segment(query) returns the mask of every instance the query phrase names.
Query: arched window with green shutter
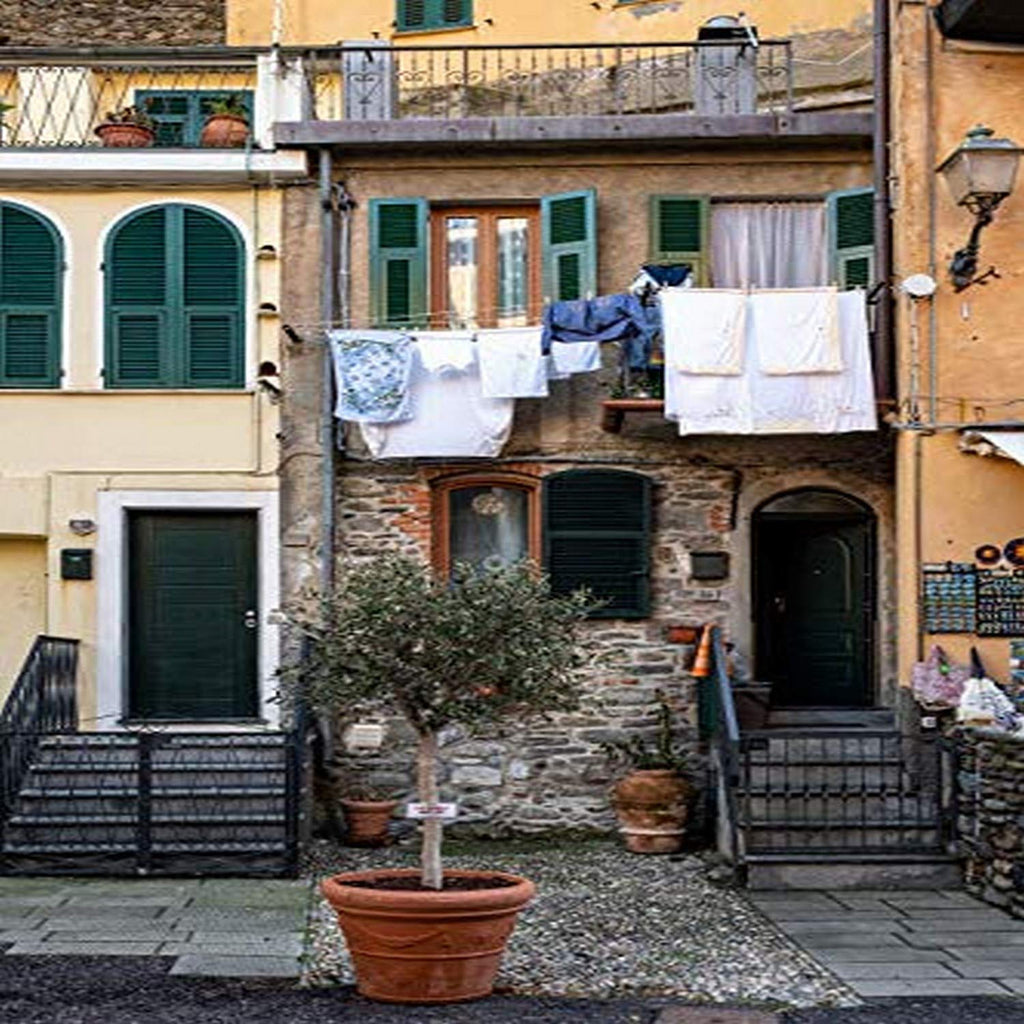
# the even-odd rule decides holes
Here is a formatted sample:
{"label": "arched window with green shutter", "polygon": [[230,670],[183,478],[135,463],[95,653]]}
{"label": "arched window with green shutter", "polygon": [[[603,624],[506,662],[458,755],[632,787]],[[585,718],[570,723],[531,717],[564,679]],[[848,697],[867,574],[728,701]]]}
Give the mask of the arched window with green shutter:
{"label": "arched window with green shutter", "polygon": [[232,388],[244,385],[244,354],[245,292],[244,245],[238,231],[223,217],[206,209],[180,204],[166,204],[135,211],[115,226],[108,239],[104,266],[106,291],[106,387],[119,388]]}
{"label": "arched window with green shutter", "polygon": [[629,471],[579,469],[553,474],[545,479],[543,494],[543,529],[544,561],[554,592],[563,595],[583,586],[604,604],[591,615],[598,618],[643,618],[649,614],[649,555],[651,531],[651,478]]}
{"label": "arched window with green shutter", "polygon": [[64,262],[62,243],[57,230],[44,216],[17,204],[0,202],[0,388],[56,388],[60,382],[61,293]]}

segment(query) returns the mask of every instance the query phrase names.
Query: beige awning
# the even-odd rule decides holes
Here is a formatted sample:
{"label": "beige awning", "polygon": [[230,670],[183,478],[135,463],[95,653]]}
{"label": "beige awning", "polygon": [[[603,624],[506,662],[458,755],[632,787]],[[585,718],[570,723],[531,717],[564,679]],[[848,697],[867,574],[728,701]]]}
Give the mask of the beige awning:
{"label": "beige awning", "polygon": [[966,453],[984,456],[992,456],[1012,459],[1024,466],[1024,429],[999,431],[972,430],[964,433],[960,447]]}

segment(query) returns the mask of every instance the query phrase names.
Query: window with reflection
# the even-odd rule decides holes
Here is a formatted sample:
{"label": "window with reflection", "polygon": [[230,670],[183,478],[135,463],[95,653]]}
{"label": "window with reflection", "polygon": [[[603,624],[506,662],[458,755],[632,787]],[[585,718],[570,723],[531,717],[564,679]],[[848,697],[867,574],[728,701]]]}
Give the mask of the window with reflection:
{"label": "window with reflection", "polygon": [[434,545],[433,558],[436,568],[448,575],[457,564],[467,563],[479,568],[496,568],[539,557],[539,505],[537,480],[516,474],[489,474],[450,478],[434,484]]}
{"label": "window with reflection", "polygon": [[526,203],[521,206],[495,207],[441,207],[432,209],[432,259],[431,307],[434,327],[457,329],[524,326],[539,320],[541,300],[539,207]]}

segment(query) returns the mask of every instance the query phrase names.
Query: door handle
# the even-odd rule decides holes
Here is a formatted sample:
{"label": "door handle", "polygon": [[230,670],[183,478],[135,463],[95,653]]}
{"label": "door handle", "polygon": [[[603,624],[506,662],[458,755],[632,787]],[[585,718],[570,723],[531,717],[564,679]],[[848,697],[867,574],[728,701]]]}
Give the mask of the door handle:
{"label": "door handle", "polygon": [[257,612],[253,609],[249,609],[244,612],[243,623],[246,629],[256,629],[257,625]]}
{"label": "door handle", "polygon": [[778,594],[773,597],[772,602],[775,612],[780,615],[786,614],[786,597],[782,594]]}

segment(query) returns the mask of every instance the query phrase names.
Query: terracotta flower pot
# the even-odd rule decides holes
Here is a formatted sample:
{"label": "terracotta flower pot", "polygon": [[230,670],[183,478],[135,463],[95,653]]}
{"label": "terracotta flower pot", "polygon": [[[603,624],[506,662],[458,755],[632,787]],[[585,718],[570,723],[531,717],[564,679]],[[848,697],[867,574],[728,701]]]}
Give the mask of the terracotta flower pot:
{"label": "terracotta flower pot", "polygon": [[200,134],[200,145],[204,147],[229,148],[241,148],[245,146],[249,136],[249,122],[244,118],[236,115],[222,114],[210,115]]}
{"label": "terracotta flower pot", "polygon": [[502,954],[518,913],[536,893],[532,882],[509,873],[476,871],[445,871],[445,878],[500,878],[510,884],[483,889],[432,891],[358,887],[346,883],[420,877],[417,869],[400,869],[343,873],[323,881],[322,890],[336,912],[354,963],[359,994],[376,1000],[404,1003],[443,1003],[465,1001],[490,995]]}
{"label": "terracotta flower pot", "polygon": [[634,770],[614,786],[612,800],[627,848],[636,853],[670,853],[679,851],[683,841],[692,788],[689,782],[673,770]]}
{"label": "terracotta flower pot", "polygon": [[398,801],[363,801],[345,798],[340,801],[344,809],[347,827],[346,841],[349,845],[362,846],[382,846],[388,841],[388,824]]}
{"label": "terracotta flower pot", "polygon": [[131,123],[108,123],[97,126],[94,130],[99,137],[104,147],[141,148],[152,146],[155,139],[155,134],[152,129],[143,125]]}

